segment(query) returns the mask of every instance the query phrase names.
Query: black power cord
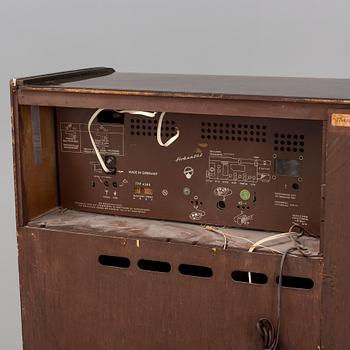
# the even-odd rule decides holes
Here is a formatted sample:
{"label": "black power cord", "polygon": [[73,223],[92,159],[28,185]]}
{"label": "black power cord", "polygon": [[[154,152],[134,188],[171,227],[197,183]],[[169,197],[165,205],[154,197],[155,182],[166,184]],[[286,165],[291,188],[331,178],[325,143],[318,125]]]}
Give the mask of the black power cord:
{"label": "black power cord", "polygon": [[[302,256],[309,257],[316,257],[320,255],[314,255],[298,240],[301,236],[305,235],[313,237],[317,237],[304,229],[306,228],[299,225],[295,224],[291,226],[288,232],[290,232],[290,238],[293,242],[294,246],[285,251],[281,259],[279,271],[278,287],[277,292],[277,311],[276,330],[270,320],[266,318],[262,318],[258,320],[257,325],[257,329],[262,339],[263,345],[263,350],[277,350],[281,349],[280,344],[281,310],[281,295],[282,287],[283,269],[284,265],[287,255],[293,251],[298,251]],[[294,231],[292,230],[296,228],[300,229],[296,236],[293,236]]]}
{"label": "black power cord", "polygon": [[269,319],[264,318],[262,318],[258,320],[257,325],[257,329],[263,341],[263,344],[264,350],[269,350],[278,349],[279,347],[278,342],[278,340],[276,345],[276,343],[277,337],[275,333],[275,330],[272,324]]}
{"label": "black power cord", "polygon": [[259,319],[257,323],[257,328],[260,335],[262,339],[263,343],[264,350],[276,350],[280,349],[279,343],[280,333],[280,326],[281,306],[281,302],[282,280],[284,263],[289,252],[293,251],[296,247],[292,247],[285,252],[282,256],[280,264],[278,285],[277,296],[277,326],[275,331],[274,327],[271,321],[265,318]]}

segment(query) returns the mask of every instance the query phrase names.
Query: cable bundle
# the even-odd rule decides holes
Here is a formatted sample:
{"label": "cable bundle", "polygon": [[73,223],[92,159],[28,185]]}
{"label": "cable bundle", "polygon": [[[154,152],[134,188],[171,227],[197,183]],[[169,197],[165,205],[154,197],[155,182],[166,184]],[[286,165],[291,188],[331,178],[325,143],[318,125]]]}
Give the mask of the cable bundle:
{"label": "cable bundle", "polygon": [[[277,350],[281,349],[279,344],[280,340],[281,310],[281,293],[282,289],[283,269],[284,265],[287,255],[295,251],[299,252],[302,256],[307,257],[318,257],[320,254],[314,255],[303,245],[299,239],[304,235],[315,237],[314,235],[309,232],[303,227],[294,223],[290,228],[286,234],[291,240],[294,244],[294,246],[284,252],[281,259],[280,265],[278,285],[277,298],[277,329],[276,332],[270,320],[263,318],[259,319],[257,323],[257,329],[261,337],[263,342],[264,350]],[[299,232],[292,231],[297,228]]]}
{"label": "cable bundle", "polygon": [[279,340],[274,328],[272,324],[269,320],[265,318],[261,318],[257,323],[257,329],[263,341],[263,344],[264,350],[276,350],[280,349],[279,344]]}

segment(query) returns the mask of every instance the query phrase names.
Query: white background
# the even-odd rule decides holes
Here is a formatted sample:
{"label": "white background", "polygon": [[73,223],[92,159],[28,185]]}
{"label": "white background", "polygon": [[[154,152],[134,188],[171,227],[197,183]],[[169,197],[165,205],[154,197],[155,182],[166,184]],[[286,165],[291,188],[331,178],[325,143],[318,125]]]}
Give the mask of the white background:
{"label": "white background", "polygon": [[14,197],[13,193],[10,118],[10,105],[8,91],[9,78],[94,66],[111,66],[120,71],[246,75],[301,76],[350,78],[349,22],[350,2],[337,0],[330,1],[316,0],[236,0],[218,1],[172,0],[125,1],[55,0],[26,1],[20,0],[1,0],[0,5],[0,116],[0,304],[0,350],[19,350],[21,346],[16,237],[14,218]]}

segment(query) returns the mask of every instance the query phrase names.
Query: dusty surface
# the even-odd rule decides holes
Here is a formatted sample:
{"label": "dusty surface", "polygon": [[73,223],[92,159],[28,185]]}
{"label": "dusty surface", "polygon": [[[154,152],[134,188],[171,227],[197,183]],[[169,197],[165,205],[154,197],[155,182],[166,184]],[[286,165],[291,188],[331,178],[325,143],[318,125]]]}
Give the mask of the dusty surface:
{"label": "dusty surface", "polygon": [[[99,234],[109,236],[126,237],[130,237],[142,239],[146,238],[164,241],[182,243],[202,245],[217,247],[223,247],[225,243],[225,236],[228,248],[239,248],[244,250],[248,250],[254,242],[273,235],[277,233],[255,230],[233,229],[214,227],[214,232],[201,225],[180,223],[178,222],[124,217],[89,213],[71,210],[62,210],[56,209],[41,216],[32,221],[27,225],[30,227],[41,227],[50,229]],[[288,238],[284,238],[268,242],[255,251],[272,251],[283,252],[294,245]],[[302,242],[308,249],[314,253],[318,253],[319,249],[319,239],[308,237],[302,237]]]}

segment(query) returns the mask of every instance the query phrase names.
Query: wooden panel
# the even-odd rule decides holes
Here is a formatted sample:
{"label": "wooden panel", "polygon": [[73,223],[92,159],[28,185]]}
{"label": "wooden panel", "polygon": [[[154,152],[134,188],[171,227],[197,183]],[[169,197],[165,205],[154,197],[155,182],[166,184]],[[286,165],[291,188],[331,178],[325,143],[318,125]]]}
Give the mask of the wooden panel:
{"label": "wooden panel", "polygon": [[[224,99],[236,99],[291,102],[315,102],[330,103],[335,102],[350,103],[350,79],[295,78],[291,77],[234,76],[196,75],[128,73],[118,72],[86,80],[83,76],[79,78],[79,74],[74,82],[63,83],[66,73],[49,75],[45,82],[45,75],[37,82],[31,82],[40,86],[44,90],[50,90],[54,88],[61,90],[71,89],[76,90],[94,90],[109,91],[110,93],[182,97],[194,97]],[[109,69],[104,69],[107,74]]]}
{"label": "wooden panel", "polygon": [[21,162],[20,153],[19,124],[19,110],[17,90],[14,85],[14,81],[10,81],[11,112],[12,143],[13,161],[14,185],[15,192],[16,214],[16,225],[19,226],[24,225],[23,214],[23,206],[22,191]]}
{"label": "wooden panel", "polygon": [[[78,234],[41,229],[21,228],[19,232],[19,246],[24,350],[116,349],[121,350],[179,350],[190,349],[213,350],[235,349],[254,350],[263,348],[256,327],[256,322],[261,317],[268,317],[275,321],[277,284],[275,280],[281,257],[277,255],[229,251],[214,251],[209,248],[190,245],[111,237],[105,237],[101,234]],[[282,318],[281,341],[283,350],[314,350],[319,348],[320,294],[322,259],[293,258],[288,257],[285,268],[285,274],[312,278],[315,284],[311,290],[282,288]],[[231,277],[232,270],[255,271],[268,275],[268,283],[263,285],[234,282]],[[211,278],[182,275],[177,268],[184,263],[210,267],[214,273]],[[137,266],[140,258],[168,262],[171,266],[171,272],[155,272],[142,270]],[[125,269],[100,265],[97,258],[102,254],[130,258],[130,267]]]}
{"label": "wooden panel", "polygon": [[33,145],[33,140],[32,115],[30,106],[20,106],[19,129],[15,131],[19,133],[21,161],[21,167],[23,207],[24,219],[25,222],[32,218],[41,214],[58,205],[56,162],[54,108],[44,107],[40,108],[40,125],[41,161],[36,163]]}
{"label": "wooden panel", "polygon": [[[324,284],[322,294],[322,349],[337,350],[350,349],[350,339],[349,335],[350,321],[348,311],[350,308],[350,300],[349,296],[350,284],[348,277],[349,271],[350,225],[349,205],[350,191],[350,127],[340,127],[332,126],[329,121],[327,140],[327,144],[325,212],[324,255],[325,259]],[[338,114],[344,112],[349,114],[350,110],[346,111],[338,110]]]}
{"label": "wooden panel", "polygon": [[115,95],[101,91],[81,91],[74,89],[66,91],[41,91],[41,89],[31,90],[19,89],[18,94],[19,104],[64,107],[94,108],[127,109],[157,111],[211,115],[227,115],[275,118],[300,119],[321,120],[327,120],[327,114],[329,106],[315,103],[277,102],[251,101],[178,97],[162,96],[164,97],[141,95],[123,94]]}

